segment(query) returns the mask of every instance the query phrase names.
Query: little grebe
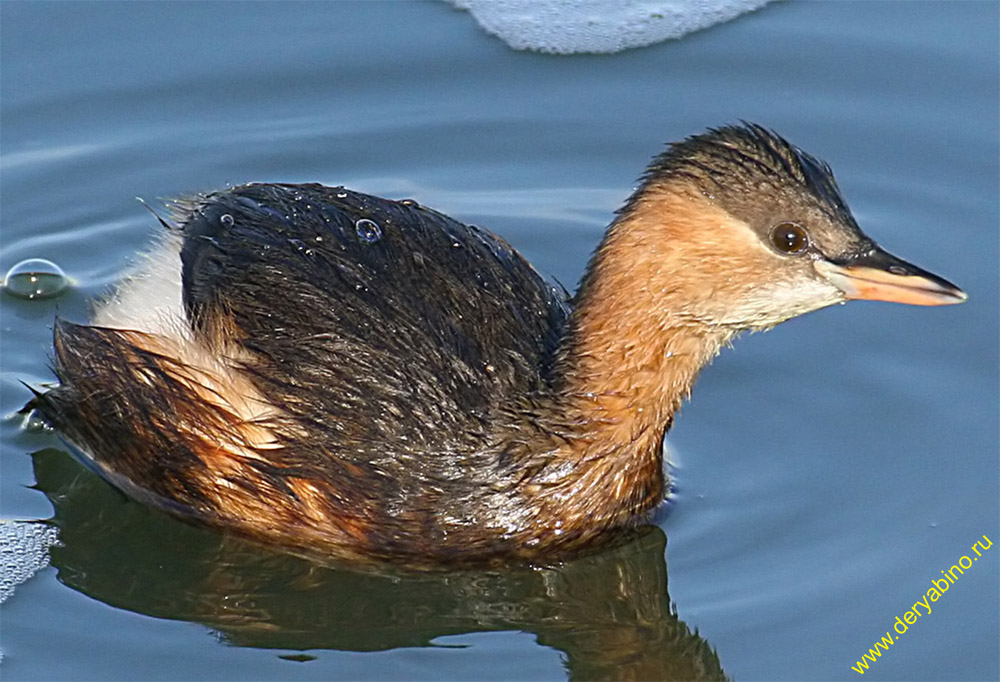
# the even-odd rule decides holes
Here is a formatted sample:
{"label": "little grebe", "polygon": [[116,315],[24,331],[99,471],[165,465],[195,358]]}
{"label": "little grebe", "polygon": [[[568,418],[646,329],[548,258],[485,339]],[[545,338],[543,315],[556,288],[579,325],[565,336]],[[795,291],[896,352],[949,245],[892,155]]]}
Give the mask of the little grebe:
{"label": "little grebe", "polygon": [[56,321],[56,369],[61,385],[35,397],[34,404],[103,477],[137,499],[176,514],[289,548],[353,558],[395,558],[412,562],[553,556],[591,544],[608,531],[634,524],[665,497],[662,439],[700,370],[740,331],[767,329],[787,319],[849,299],[872,299],[923,305],[959,303],[967,296],[953,284],[886,253],[861,231],[842,198],[828,166],[762,127],[749,125],[719,128],[669,146],[650,166],[593,255],[574,300],[544,280],[504,239],[408,201],[394,201],[322,185],[249,184],[181,203],[146,271],[126,280],[86,326]]}

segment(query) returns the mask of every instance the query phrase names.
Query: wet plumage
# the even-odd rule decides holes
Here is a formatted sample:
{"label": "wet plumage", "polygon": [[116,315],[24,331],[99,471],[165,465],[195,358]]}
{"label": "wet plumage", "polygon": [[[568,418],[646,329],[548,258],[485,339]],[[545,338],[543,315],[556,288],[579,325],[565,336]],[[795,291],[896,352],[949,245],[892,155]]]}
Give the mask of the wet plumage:
{"label": "wet plumage", "polygon": [[[772,326],[793,316],[853,297],[927,304],[957,302],[965,297],[956,287],[885,253],[858,229],[827,167],[762,127],[724,127],[672,146],[655,160],[596,251],[572,304],[563,289],[548,282],[501,238],[418,205],[317,185],[250,184],[179,203],[149,274],[132,277],[98,310],[92,325],[56,323],[56,368],[61,385],[37,397],[34,405],[108,479],[136,498],[180,515],[283,546],[347,557],[434,561],[549,557],[592,544],[611,531],[632,525],[661,501],[665,492],[661,440],[701,368],[738,333]],[[146,291],[162,280],[169,303],[146,300]]]}

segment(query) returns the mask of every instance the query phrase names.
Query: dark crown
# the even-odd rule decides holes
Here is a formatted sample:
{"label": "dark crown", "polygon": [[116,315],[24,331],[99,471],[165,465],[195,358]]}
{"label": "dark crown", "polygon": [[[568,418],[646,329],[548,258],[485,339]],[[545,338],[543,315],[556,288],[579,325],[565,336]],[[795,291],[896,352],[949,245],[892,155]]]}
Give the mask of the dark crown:
{"label": "dark crown", "polygon": [[672,178],[685,178],[692,181],[707,194],[718,195],[749,190],[756,191],[763,185],[779,187],[793,187],[810,193],[825,210],[849,224],[854,222],[828,165],[790,143],[772,131],[751,122],[738,126],[727,126],[711,129],[706,132],[672,144],[651,162],[642,179],[643,188]]}

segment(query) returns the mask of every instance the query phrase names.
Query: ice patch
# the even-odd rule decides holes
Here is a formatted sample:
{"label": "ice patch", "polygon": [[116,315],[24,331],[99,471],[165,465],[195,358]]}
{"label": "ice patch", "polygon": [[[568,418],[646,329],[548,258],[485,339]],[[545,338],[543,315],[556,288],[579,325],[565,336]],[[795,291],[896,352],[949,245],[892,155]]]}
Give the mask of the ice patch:
{"label": "ice patch", "polygon": [[454,6],[468,11],[485,31],[498,37],[514,49],[564,54],[581,53],[611,53],[677,38],[698,30],[727,21],[767,4],[770,0],[578,0],[571,2],[564,0],[449,0]]}
{"label": "ice patch", "polygon": [[55,527],[39,522],[28,522],[8,520],[0,520],[0,604],[4,603],[13,593],[16,586],[28,580],[37,572],[49,564],[49,548],[58,541],[58,531]]}

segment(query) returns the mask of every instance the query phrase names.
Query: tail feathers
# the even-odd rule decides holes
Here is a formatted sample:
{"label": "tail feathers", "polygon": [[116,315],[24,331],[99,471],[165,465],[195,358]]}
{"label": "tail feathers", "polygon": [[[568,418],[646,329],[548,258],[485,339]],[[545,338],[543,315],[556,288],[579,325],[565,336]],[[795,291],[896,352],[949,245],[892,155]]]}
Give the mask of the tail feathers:
{"label": "tail feathers", "polygon": [[364,540],[370,508],[337,494],[330,486],[344,478],[301,468],[289,444],[290,434],[276,435],[276,421],[258,399],[245,397],[246,383],[236,372],[198,361],[193,351],[177,350],[176,341],[140,331],[81,325],[58,320],[55,327],[55,371],[62,384],[46,392],[35,391],[30,405],[82,452],[88,466],[131,496],[161,509],[257,537],[274,537],[277,528],[287,535],[286,543],[355,545]]}
{"label": "tail feathers", "polygon": [[170,359],[135,342],[146,335],[138,332],[79,325],[57,319],[54,332],[55,370],[62,385],[45,392],[36,392],[31,404],[52,426],[83,451],[97,469],[109,478],[129,480],[156,495],[197,507],[203,507],[206,501],[197,484],[197,473],[206,466],[196,452],[191,433],[181,427],[194,419],[208,427],[211,422],[221,423],[222,415],[215,410],[207,410],[170,371]]}

